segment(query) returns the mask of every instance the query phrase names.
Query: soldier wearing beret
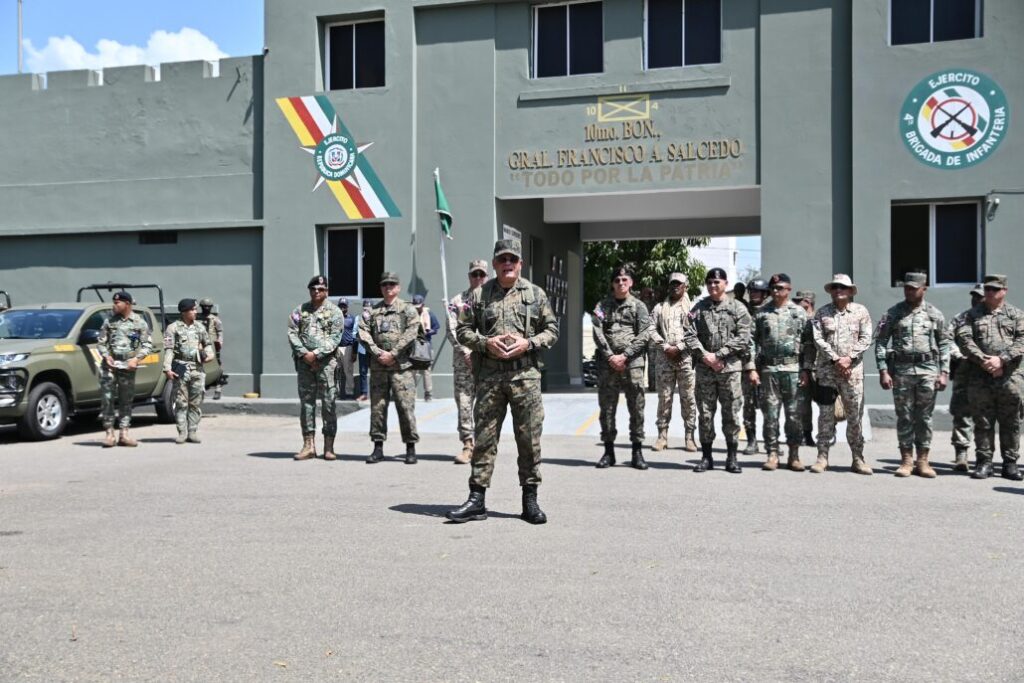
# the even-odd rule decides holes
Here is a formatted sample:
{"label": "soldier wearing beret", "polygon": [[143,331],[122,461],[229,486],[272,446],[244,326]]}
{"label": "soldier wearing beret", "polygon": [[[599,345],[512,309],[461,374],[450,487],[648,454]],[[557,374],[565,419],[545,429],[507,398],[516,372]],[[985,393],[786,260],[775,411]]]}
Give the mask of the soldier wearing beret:
{"label": "soldier wearing beret", "polygon": [[288,338],[296,368],[300,409],[300,420],[303,436],[303,447],[294,457],[297,461],[316,457],[315,443],[316,403],[320,398],[323,424],[324,446],[324,460],[335,460],[334,444],[337,428],[336,405],[337,393],[336,374],[336,351],[344,331],[344,318],[339,308],[328,300],[328,281],[322,274],[312,278],[308,284],[310,300],[293,310],[288,321]]}
{"label": "soldier wearing beret", "polygon": [[181,318],[167,327],[164,334],[164,353],[163,370],[169,381],[173,381],[174,411],[178,434],[175,442],[180,445],[186,442],[199,443],[198,429],[202,413],[201,408],[205,390],[205,374],[203,363],[212,361],[215,356],[213,341],[205,326],[197,322],[196,300],[192,299],[182,299],[177,306]]}
{"label": "soldier wearing beret", "polygon": [[[949,335],[951,340],[950,349],[950,376],[952,387],[949,409],[953,424],[951,439],[955,455],[953,471],[969,472],[968,453],[974,435],[972,412],[968,397],[968,389],[971,367],[960,351],[955,338],[956,332],[963,323],[969,310],[960,313],[950,322]],[[970,291],[971,309],[981,303],[984,297],[983,283],[978,283]]]}
{"label": "soldier wearing beret", "polygon": [[[137,366],[152,350],[150,327],[143,317],[133,311],[133,298],[128,292],[120,291],[114,294],[111,315],[102,323],[97,340],[97,350],[101,358],[100,377],[102,422],[106,433],[103,447],[123,446],[134,447],[139,444],[129,435]],[[120,431],[115,438],[115,423]]]}
{"label": "soldier wearing beret", "polygon": [[415,409],[416,387],[409,357],[413,343],[419,334],[419,315],[411,304],[399,298],[399,276],[393,272],[384,272],[380,279],[382,300],[372,307],[359,328],[359,337],[366,346],[370,361],[370,396],[371,410],[370,435],[375,447],[365,461],[370,465],[384,460],[383,444],[387,437],[387,413],[389,404],[394,401],[398,416],[402,440],[406,445],[405,464],[417,464],[415,445],[419,439],[416,428]]}

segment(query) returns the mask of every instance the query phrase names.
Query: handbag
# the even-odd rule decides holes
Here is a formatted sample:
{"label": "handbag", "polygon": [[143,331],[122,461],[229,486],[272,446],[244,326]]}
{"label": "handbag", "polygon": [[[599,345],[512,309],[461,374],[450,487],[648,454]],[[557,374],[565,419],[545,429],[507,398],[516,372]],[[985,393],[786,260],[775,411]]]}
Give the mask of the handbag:
{"label": "handbag", "polygon": [[413,368],[419,370],[430,369],[433,361],[431,342],[429,340],[417,338],[413,343],[409,359]]}
{"label": "handbag", "polygon": [[834,413],[836,422],[846,421],[846,415],[845,408],[841,396],[837,396],[835,401],[834,408]]}

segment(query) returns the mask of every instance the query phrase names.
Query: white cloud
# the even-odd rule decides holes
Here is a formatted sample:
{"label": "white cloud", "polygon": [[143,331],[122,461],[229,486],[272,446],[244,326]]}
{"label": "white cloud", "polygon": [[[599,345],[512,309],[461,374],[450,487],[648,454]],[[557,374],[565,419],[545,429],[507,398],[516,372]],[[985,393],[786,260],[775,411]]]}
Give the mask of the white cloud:
{"label": "white cloud", "polygon": [[156,66],[163,62],[199,60],[215,61],[228,56],[219,48],[215,42],[196,29],[185,27],[177,32],[159,30],[152,33],[144,47],[133,45],[124,45],[114,40],[102,39],[97,42],[94,52],[90,52],[80,43],[70,36],[51,36],[44,47],[37,49],[28,38],[24,42],[25,59],[28,72],[39,73],[62,70],[87,69],[97,70],[107,67],[144,64]]}

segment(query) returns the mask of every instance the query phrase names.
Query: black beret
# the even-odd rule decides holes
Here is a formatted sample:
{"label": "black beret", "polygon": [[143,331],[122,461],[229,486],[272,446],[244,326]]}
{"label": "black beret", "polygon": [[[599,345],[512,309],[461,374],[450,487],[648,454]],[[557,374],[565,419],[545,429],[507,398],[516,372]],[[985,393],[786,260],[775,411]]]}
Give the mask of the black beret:
{"label": "black beret", "polygon": [[322,286],[327,287],[328,283],[326,278],[322,275],[317,275],[310,279],[307,288],[312,288],[315,286]]}
{"label": "black beret", "polygon": [[186,298],[180,300],[178,304],[178,312],[184,312],[190,310],[194,310],[197,305],[196,300],[191,298]]}
{"label": "black beret", "polygon": [[785,273],[776,273],[770,278],[769,283],[770,285],[774,285],[779,283],[792,284],[791,278]]}
{"label": "black beret", "polygon": [[728,279],[726,272],[722,268],[716,267],[708,270],[705,278],[705,282],[716,279],[719,280],[727,281]]}
{"label": "black beret", "polygon": [[133,303],[133,298],[127,291],[122,290],[113,294],[112,300],[116,302],[117,301],[121,301],[129,303]]}

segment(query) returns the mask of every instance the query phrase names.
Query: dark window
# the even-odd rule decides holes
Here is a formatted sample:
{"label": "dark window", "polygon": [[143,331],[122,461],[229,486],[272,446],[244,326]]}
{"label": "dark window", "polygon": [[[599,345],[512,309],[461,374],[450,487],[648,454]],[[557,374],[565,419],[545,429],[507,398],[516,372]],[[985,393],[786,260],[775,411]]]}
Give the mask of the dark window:
{"label": "dark window", "polygon": [[896,45],[935,42],[973,38],[982,36],[980,21],[981,0],[890,0],[890,44]]}
{"label": "dark window", "polygon": [[146,231],[139,233],[139,244],[148,245],[176,244],[178,241],[178,236],[176,231]]}
{"label": "dark window", "polygon": [[647,0],[647,68],[656,68],[721,62],[721,0]]}
{"label": "dark window", "polygon": [[975,203],[936,205],[935,210],[935,282],[940,283],[974,283],[978,281],[978,237],[979,205]]}
{"label": "dark window", "polygon": [[603,7],[601,2],[583,2],[564,5],[543,6],[535,8],[534,77],[548,77],[603,72]]}
{"label": "dark window", "polygon": [[683,0],[648,0],[647,7],[647,68],[673,67],[682,65],[683,27]]}
{"label": "dark window", "polygon": [[336,90],[385,86],[384,20],[371,21],[327,26],[326,58],[328,90]]}
{"label": "dark window", "polygon": [[684,64],[691,65],[721,62],[721,11],[720,0],[687,0],[684,18],[685,30],[685,46]]}
{"label": "dark window", "polygon": [[894,204],[891,209],[891,284],[896,287],[907,271],[921,271],[930,273],[930,284],[960,284],[977,282],[980,276],[980,214],[978,202],[943,204]]}
{"label": "dark window", "polygon": [[379,278],[384,269],[384,230],[380,227],[362,227],[347,229],[331,229],[326,232],[324,269],[329,283],[329,295],[334,296],[361,297],[379,297]]}
{"label": "dark window", "polygon": [[893,205],[891,209],[891,285],[896,287],[908,271],[930,272],[929,259],[930,205]]}

